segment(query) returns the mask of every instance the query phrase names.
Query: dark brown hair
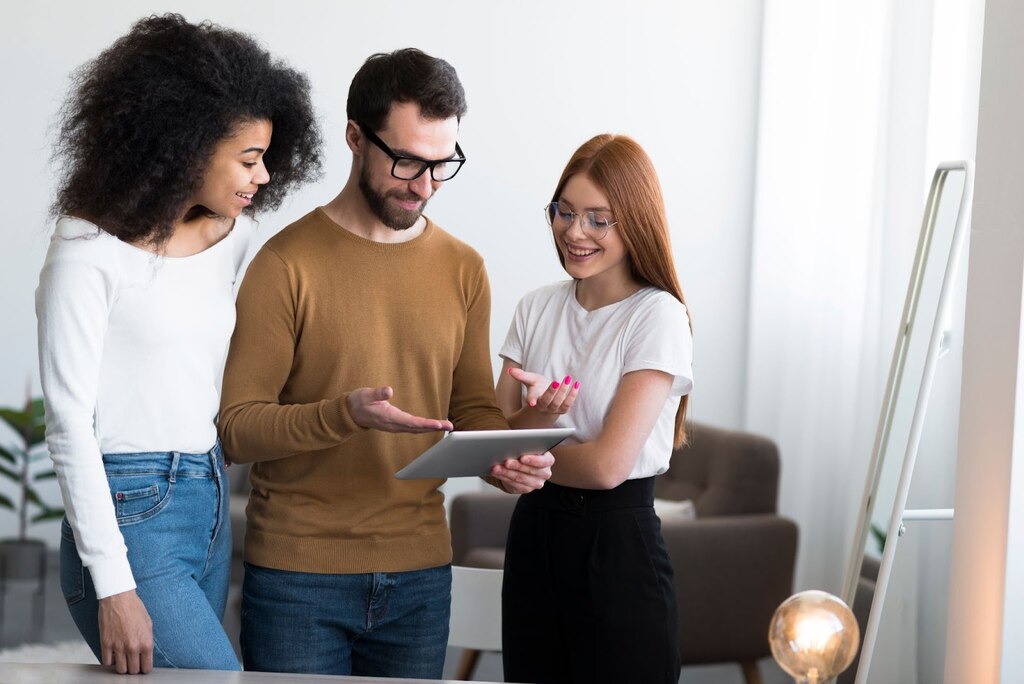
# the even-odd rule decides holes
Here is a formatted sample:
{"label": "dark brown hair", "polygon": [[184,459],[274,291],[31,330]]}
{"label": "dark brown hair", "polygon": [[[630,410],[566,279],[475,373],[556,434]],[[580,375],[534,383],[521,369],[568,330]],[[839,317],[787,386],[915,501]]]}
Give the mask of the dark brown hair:
{"label": "dark brown hair", "polygon": [[369,57],[355,75],[350,86],[347,103],[347,115],[349,119],[367,126],[374,132],[382,129],[393,103],[416,102],[423,116],[430,119],[462,118],[468,110],[464,90],[454,68],[445,60],[431,56],[415,48],[405,48],[389,53],[378,53]]}

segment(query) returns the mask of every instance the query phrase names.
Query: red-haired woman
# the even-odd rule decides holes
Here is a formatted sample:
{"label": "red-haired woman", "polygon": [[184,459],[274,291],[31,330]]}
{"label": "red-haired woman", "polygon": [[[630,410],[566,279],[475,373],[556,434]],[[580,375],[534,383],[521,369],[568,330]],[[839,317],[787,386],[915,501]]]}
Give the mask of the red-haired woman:
{"label": "red-haired woman", "polygon": [[625,136],[598,135],[580,147],[569,161],[545,210],[561,264],[572,278],[531,292],[520,301],[501,353],[505,365],[497,385],[498,403],[514,427],[575,426],[576,435],[556,449],[551,481],[543,488],[520,498],[509,530],[503,594],[503,653],[506,680],[530,682],[677,682],[680,669],[676,605],[671,566],[653,507],[654,476],[667,471],[672,448],[684,443],[687,396],[692,387],[692,342],[686,307],[674,267],[661,188],[649,157],[635,141]]}

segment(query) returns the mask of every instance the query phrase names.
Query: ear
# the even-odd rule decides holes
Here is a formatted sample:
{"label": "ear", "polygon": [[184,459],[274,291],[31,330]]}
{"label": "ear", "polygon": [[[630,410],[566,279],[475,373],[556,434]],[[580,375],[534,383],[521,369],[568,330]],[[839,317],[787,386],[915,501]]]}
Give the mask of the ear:
{"label": "ear", "polygon": [[345,140],[353,156],[360,156],[364,139],[357,123],[351,119],[347,121],[345,133]]}

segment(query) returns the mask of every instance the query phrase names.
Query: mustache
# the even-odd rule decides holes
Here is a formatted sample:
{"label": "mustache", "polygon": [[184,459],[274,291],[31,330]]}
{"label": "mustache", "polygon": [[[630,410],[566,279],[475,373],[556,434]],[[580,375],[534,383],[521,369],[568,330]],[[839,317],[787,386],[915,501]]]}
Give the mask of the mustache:
{"label": "mustache", "polygon": [[422,203],[423,199],[415,194],[402,192],[403,191],[394,190],[387,193],[388,196],[401,201],[418,201]]}

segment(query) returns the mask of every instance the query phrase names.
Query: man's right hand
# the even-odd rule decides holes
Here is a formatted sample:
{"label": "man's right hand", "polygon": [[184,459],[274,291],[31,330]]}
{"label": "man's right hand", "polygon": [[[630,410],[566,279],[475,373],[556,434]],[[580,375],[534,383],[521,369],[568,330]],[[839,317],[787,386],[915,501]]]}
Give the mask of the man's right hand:
{"label": "man's right hand", "polygon": [[347,398],[348,409],[354,421],[361,427],[389,432],[424,433],[444,430],[449,431],[454,430],[451,421],[431,419],[414,416],[395,407],[388,401],[393,395],[392,387],[380,387],[378,388],[362,388],[352,391]]}
{"label": "man's right hand", "polygon": [[103,666],[112,667],[118,674],[147,674],[153,669],[153,637],[152,622],[145,607],[134,589],[104,598],[99,600],[98,619],[102,661]]}

